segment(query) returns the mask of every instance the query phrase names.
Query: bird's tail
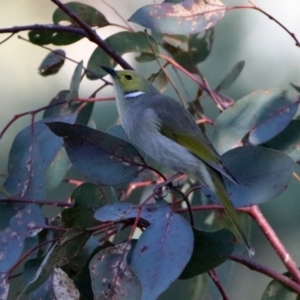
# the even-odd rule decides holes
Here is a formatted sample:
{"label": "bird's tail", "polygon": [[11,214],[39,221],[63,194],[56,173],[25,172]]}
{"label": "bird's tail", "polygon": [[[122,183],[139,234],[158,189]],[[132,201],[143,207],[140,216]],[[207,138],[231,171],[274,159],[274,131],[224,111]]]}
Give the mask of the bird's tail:
{"label": "bird's tail", "polygon": [[214,185],[214,191],[216,195],[222,203],[224,207],[226,212],[234,224],[239,233],[247,248],[250,257],[255,255],[255,251],[250,242],[246,234],[243,230],[241,226],[237,216],[236,211],[229,197],[221,175],[213,169],[209,167],[208,167],[210,175]]}

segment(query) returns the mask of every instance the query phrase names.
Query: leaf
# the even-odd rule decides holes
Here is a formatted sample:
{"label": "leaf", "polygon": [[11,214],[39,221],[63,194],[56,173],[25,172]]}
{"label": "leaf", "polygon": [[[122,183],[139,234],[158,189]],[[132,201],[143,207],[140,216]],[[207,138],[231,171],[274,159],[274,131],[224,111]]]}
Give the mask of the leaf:
{"label": "leaf", "polygon": [[79,94],[79,87],[81,80],[81,76],[83,68],[83,61],[81,61],[76,67],[73,74],[71,82],[70,89],[68,95],[66,99],[68,101],[78,98]]}
{"label": "leaf", "polygon": [[189,224],[179,215],[175,213],[169,212],[165,216],[155,220],[144,232],[141,236],[136,245],[133,254],[131,264],[139,279],[142,285],[142,300],[154,300],[174,282],[179,276],[190,259],[193,251],[193,233]]}
{"label": "leaf", "polygon": [[171,34],[175,34],[190,35],[188,34],[198,33],[210,28],[218,23],[223,17],[227,8],[221,1],[217,0],[196,1],[194,0],[185,0],[180,3],[167,3],[165,2],[161,4],[147,5],[142,7],[135,12],[129,19],[130,22],[133,22],[155,31]]}
{"label": "leaf", "polygon": [[140,212],[140,218],[147,221],[150,224],[164,217],[170,210],[170,206],[167,202],[163,201],[158,201],[160,202],[150,204],[146,204],[140,207],[137,206],[130,203],[120,202],[112,204],[108,204],[98,209],[95,213],[94,218],[102,222],[116,221],[123,221],[129,219],[135,219]]}
{"label": "leaf", "polygon": [[[268,285],[262,296],[261,300],[276,300],[280,299],[285,300],[300,300],[300,298],[299,294],[294,291],[283,284],[282,283],[275,280],[272,280]],[[289,277],[290,278],[291,277],[288,272],[283,274]]]}
{"label": "leaf", "polygon": [[[85,37],[84,33],[80,34],[72,33],[71,32],[59,31],[43,29],[36,29],[29,31],[28,36],[28,37],[31,43],[38,45],[46,45],[51,44],[59,46],[72,44],[80,40]],[[65,26],[68,27],[70,26]]]}
{"label": "leaf", "polygon": [[[82,228],[78,227],[73,227],[63,234],[59,242],[54,245],[48,252],[43,259],[41,264],[36,272],[34,277],[29,281],[22,293],[22,294],[26,294],[30,293],[35,290],[43,284],[49,277],[55,268],[61,267],[65,265],[72,259],[76,256],[83,247],[89,238],[91,234]],[[34,261],[30,267],[31,268],[37,264]]]}
{"label": "leaf", "polygon": [[292,178],[292,174],[294,170],[294,162],[289,156],[277,151],[260,147],[245,146],[230,150],[221,157],[223,164],[238,181],[238,185],[224,178],[227,189],[231,199],[235,207],[247,206],[256,204],[260,204],[274,198],[282,193],[287,187]]}
{"label": "leaf", "polygon": [[[68,45],[76,42],[80,40],[86,36],[83,34],[78,34],[70,32],[59,31],[43,29],[39,29],[35,30],[31,30],[28,34],[29,39],[32,43],[40,45],[46,45],[51,43],[54,45]],[[76,2],[70,2],[63,4],[68,8],[77,15],[85,22],[89,25],[93,27],[103,27],[109,25],[109,23],[106,19],[104,15],[95,9],[95,8],[88,5]],[[53,20],[54,24],[60,25],[69,24],[64,27],[75,28],[73,29],[81,28],[76,21],[64,12],[58,7],[53,14]]]}
{"label": "leaf", "polygon": [[80,226],[84,228],[92,227],[99,223],[99,222],[94,219],[94,214],[97,209],[107,203],[105,196],[100,186],[90,182],[86,182],[81,185],[74,190],[71,196],[72,201],[74,201],[74,205],[70,208],[65,209],[62,213],[62,218],[65,224],[69,227]]}
{"label": "leaf", "polygon": [[[155,41],[151,36],[147,36],[144,32],[119,32],[107,38],[105,42],[120,55],[130,52],[135,52],[146,53],[152,56],[152,60],[156,59],[152,52],[158,53],[159,51],[158,46]],[[100,78],[107,75],[105,71],[100,68],[101,65],[109,67],[113,69],[117,64],[108,54],[98,47],[97,47],[91,56],[88,62],[87,68],[88,70],[87,74],[87,78],[93,80]],[[150,59],[149,55],[147,59]],[[149,40],[151,44],[150,47]]]}
{"label": "leaf", "polygon": [[[212,48],[213,39],[214,33],[213,29],[209,29],[203,34],[201,33],[193,34],[184,38],[181,36],[176,35],[171,37],[167,35],[162,35],[162,47],[166,49],[172,56],[176,61],[190,72],[197,73],[196,65],[206,59],[210,53]],[[177,45],[173,46],[174,40],[179,44]],[[177,42],[182,41],[179,43]],[[175,40],[178,39],[178,41]]]}
{"label": "leaf", "polygon": [[137,277],[131,267],[127,263],[127,256],[130,249],[130,244],[125,243],[104,249],[94,256],[90,263],[90,273],[92,282],[92,286],[94,294],[94,299],[98,300],[103,299],[110,299],[119,300],[124,299],[137,300],[141,300],[141,285]]}
{"label": "leaf", "polygon": [[147,79],[162,93],[164,93],[166,90],[168,83],[168,79],[165,73],[162,69],[159,69],[158,72],[151,74],[151,76]]}
{"label": "leaf", "polygon": [[206,232],[193,229],[194,237],[194,246],[193,253],[190,260],[180,276],[180,279],[188,279],[193,277],[207,272],[211,270],[226,261],[232,253],[234,249],[235,241],[235,237],[230,231],[226,229],[222,229],[216,232]]}
{"label": "leaf", "polygon": [[63,65],[65,61],[65,51],[60,49],[58,49],[54,51],[49,53],[44,59],[38,69],[40,74],[40,75],[45,76],[52,75],[58,73],[60,69]]}
{"label": "leaf", "polygon": [[53,280],[53,287],[52,285],[54,296],[55,294],[55,299],[74,300],[79,300],[80,298],[79,292],[74,283],[72,279],[70,279],[66,273],[62,270],[60,268],[56,268],[54,269]]}
{"label": "leaf", "polygon": [[290,83],[291,86],[299,93],[300,93],[300,87],[292,83]]}
{"label": "leaf", "polygon": [[290,124],[280,133],[272,139],[265,144],[265,146],[279,151],[284,153],[290,156],[295,162],[299,163],[300,161],[300,120],[292,120]]}
{"label": "leaf", "polygon": [[245,61],[242,60],[237,63],[227,75],[220,83],[216,88],[216,91],[226,90],[227,89],[231,86],[241,73],[245,65]]}
{"label": "leaf", "polygon": [[24,242],[27,237],[34,236],[40,229],[46,225],[45,219],[38,205],[34,204],[28,204],[24,209],[19,211],[16,215],[11,218],[9,225],[4,231],[0,233],[0,273],[7,272],[17,261],[22,253],[24,245]]}
{"label": "leaf", "polygon": [[71,125],[59,122],[56,122],[47,124],[52,131],[59,136],[64,138],[65,147],[72,163],[82,174],[103,185],[115,185],[128,182],[136,177],[143,169],[147,167],[142,157],[134,147],[128,143],[120,139],[103,132],[89,128],[80,124]]}
{"label": "leaf", "polygon": [[8,279],[6,278],[8,278],[7,274],[0,274],[0,299],[2,300],[6,300],[8,296],[9,288]]}
{"label": "leaf", "polygon": [[[76,2],[69,2],[64,4],[65,8],[66,7],[79,17],[85,22],[92,27],[96,27],[100,28],[109,25],[109,23],[104,15],[93,7],[82,3]],[[63,21],[64,22],[69,22],[72,26],[77,27],[79,27],[78,23],[71,17],[59,8],[58,8],[54,11],[53,16],[53,20],[54,24],[59,24]]]}
{"label": "leaf", "polygon": [[229,150],[242,144],[244,138],[252,145],[259,145],[269,140],[281,132],[289,123],[296,112],[299,104],[300,98],[298,94],[291,92],[274,89],[268,90],[259,90],[237,101],[234,106],[227,109],[216,119],[212,141],[217,151],[221,154]]}

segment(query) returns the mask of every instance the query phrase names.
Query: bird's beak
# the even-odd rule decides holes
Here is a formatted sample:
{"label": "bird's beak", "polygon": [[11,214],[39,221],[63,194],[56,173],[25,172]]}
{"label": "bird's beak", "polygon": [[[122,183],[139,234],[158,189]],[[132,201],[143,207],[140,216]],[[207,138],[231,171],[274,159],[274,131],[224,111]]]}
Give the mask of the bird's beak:
{"label": "bird's beak", "polygon": [[118,76],[116,72],[114,72],[116,71],[110,68],[105,66],[101,66],[102,69],[104,70],[114,78],[118,78]]}

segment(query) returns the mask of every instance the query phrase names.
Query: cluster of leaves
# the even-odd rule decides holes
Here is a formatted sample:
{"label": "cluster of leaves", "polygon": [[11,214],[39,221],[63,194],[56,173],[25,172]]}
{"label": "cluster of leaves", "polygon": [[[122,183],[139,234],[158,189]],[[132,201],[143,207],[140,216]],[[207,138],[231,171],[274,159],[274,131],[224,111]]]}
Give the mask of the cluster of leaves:
{"label": "cluster of leaves", "polygon": [[[24,262],[22,273],[24,281],[20,297],[30,294],[30,299],[156,299],[178,278],[185,280],[210,271],[228,259],[234,250],[235,236],[227,229],[209,233],[191,226],[176,210],[181,204],[182,192],[172,195],[176,204],[171,205],[155,190],[147,200],[156,200],[151,204],[138,204],[116,200],[128,191],[132,183],[143,182],[145,178],[152,181],[159,180],[158,172],[146,162],[142,154],[131,144],[120,126],[114,126],[104,133],[88,126],[94,106],[94,102],[81,102],[79,98],[79,87],[83,75],[92,80],[99,80],[105,75],[99,66],[103,65],[113,68],[117,65],[107,50],[97,47],[89,59],[86,70],[80,62],[75,69],[69,90],[60,91],[45,110],[42,120],[34,122],[16,135],[9,154],[8,175],[1,190],[0,219],[0,273],[2,280],[0,287],[0,298],[5,299],[16,268]],[[224,180],[235,207],[242,207],[259,204],[272,199],[284,191],[291,179],[295,162],[300,162],[300,124],[295,115],[300,99],[296,92],[272,89],[255,92],[237,101],[216,119],[212,142],[221,155],[223,163],[239,181],[238,186]],[[191,75],[200,73],[196,65],[206,59],[210,52],[214,38],[212,27],[225,15],[225,6],[217,0],[203,2],[185,1],[178,3],[167,1],[162,4],[141,7],[129,20],[153,30],[152,36],[129,29],[110,36],[104,42],[120,56],[128,52],[141,53],[136,59],[139,63],[153,61],[158,57],[166,57],[165,53],[172,57],[167,63],[179,64]],[[29,32],[29,39],[35,45],[68,45],[78,41],[84,37],[83,31],[74,18],[59,8],[53,14],[53,25],[59,25],[63,20],[71,23],[63,29],[34,29]],[[72,204],[62,202],[62,212],[53,219],[46,219],[42,210],[43,200],[47,205],[47,192],[61,185],[71,165],[88,179],[74,190],[71,195]],[[94,8],[78,2],[70,2],[63,6],[73,12],[90,27],[98,28],[110,25],[105,16]],[[47,76],[57,73],[62,66],[66,56],[63,50],[59,49],[47,56],[40,67],[40,75]],[[221,104],[228,104],[228,98],[219,93],[231,85],[243,69],[244,63],[239,61],[213,92]],[[149,78],[163,91],[168,83],[164,72],[159,70]],[[140,228],[143,232],[138,240],[132,239],[132,235],[124,241],[124,233],[127,227]],[[199,87],[198,98],[191,104],[202,111],[200,102],[203,87]],[[186,180],[184,186],[196,191],[193,182]],[[114,235],[120,238],[113,244],[107,239]],[[278,293],[287,288],[276,285]]]}

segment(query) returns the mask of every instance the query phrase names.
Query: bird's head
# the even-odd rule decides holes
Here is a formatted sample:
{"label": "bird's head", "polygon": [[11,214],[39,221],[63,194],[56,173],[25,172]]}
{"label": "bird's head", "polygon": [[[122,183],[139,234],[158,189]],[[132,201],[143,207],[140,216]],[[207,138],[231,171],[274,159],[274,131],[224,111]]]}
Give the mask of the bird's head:
{"label": "bird's head", "polygon": [[112,76],[117,93],[125,98],[134,98],[143,94],[148,93],[158,92],[154,86],[145,78],[134,71],[130,70],[114,70],[110,68],[106,67],[101,67]]}

